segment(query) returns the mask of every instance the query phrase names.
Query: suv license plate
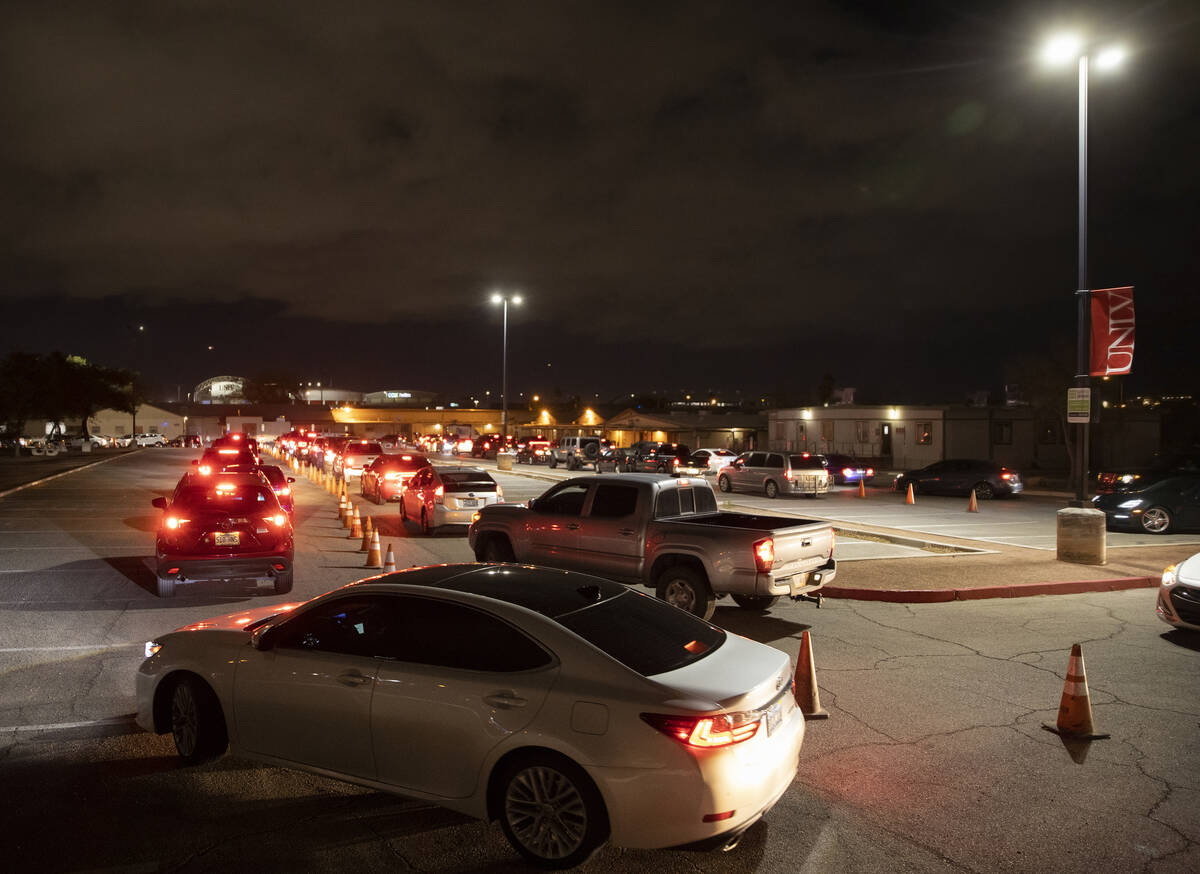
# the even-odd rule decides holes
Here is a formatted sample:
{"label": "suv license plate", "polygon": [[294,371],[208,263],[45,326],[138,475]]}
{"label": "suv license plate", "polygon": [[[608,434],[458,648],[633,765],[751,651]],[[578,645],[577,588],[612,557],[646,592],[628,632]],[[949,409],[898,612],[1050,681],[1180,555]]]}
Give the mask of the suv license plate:
{"label": "suv license plate", "polygon": [[473,507],[477,505],[477,499],[473,498],[464,498],[460,500],[461,505],[467,507]]}
{"label": "suv license plate", "polygon": [[238,545],[240,542],[240,532],[218,532],[214,534],[214,542],[216,546],[231,545]]}

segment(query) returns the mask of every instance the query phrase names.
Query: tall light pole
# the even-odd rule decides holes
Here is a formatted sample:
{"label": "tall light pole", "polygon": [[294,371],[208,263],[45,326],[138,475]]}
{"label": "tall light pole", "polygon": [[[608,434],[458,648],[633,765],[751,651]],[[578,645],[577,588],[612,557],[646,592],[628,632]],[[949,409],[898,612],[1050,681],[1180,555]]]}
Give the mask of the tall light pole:
{"label": "tall light pole", "polygon": [[[1078,69],[1078,240],[1077,263],[1077,350],[1075,384],[1081,387],[1090,387],[1089,341],[1090,337],[1090,294],[1087,275],[1087,157],[1088,79],[1089,69],[1093,62],[1098,69],[1106,71],[1120,66],[1125,56],[1124,50],[1118,46],[1100,47],[1072,34],[1062,34],[1049,39],[1043,47],[1042,57],[1047,64],[1060,66],[1076,60]],[[1088,421],[1080,424],[1076,444],[1078,451],[1075,467],[1076,491],[1075,506],[1085,506],[1089,460],[1090,406]],[[1095,59],[1089,55],[1095,51]]]}
{"label": "tall light pole", "polygon": [[507,419],[507,315],[510,301],[514,306],[522,304],[522,299],[520,295],[501,292],[494,292],[491,297],[491,303],[502,305],[503,328],[502,357],[502,442],[504,450],[507,450],[507,440],[508,434]]}

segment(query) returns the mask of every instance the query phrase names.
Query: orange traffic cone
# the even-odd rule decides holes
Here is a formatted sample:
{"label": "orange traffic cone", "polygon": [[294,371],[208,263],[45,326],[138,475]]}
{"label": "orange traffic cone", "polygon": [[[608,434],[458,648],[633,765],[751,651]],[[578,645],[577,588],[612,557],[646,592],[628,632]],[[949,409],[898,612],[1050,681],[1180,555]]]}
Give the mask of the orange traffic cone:
{"label": "orange traffic cone", "polygon": [[396,572],[396,567],[392,545],[389,544],[383,566],[383,570],[385,573]]}
{"label": "orange traffic cone", "polygon": [[1109,738],[1110,734],[1099,734],[1095,732],[1086,677],[1086,673],[1080,645],[1075,643],[1072,647],[1059,710],[1056,725],[1043,724],[1043,728],[1067,739],[1092,740]]}
{"label": "orange traffic cone", "polygon": [[353,511],[357,511],[357,507],[351,501],[348,496],[344,496],[346,510],[342,526],[348,530],[352,529],[353,519]]}
{"label": "orange traffic cone", "polygon": [[972,488],[969,497],[967,512],[975,513],[979,512],[976,492]]}
{"label": "orange traffic cone", "polygon": [[338,497],[338,521],[343,524],[344,522],[347,511],[347,506],[343,495]]}
{"label": "orange traffic cone", "polygon": [[911,505],[915,504],[914,491],[912,483],[909,483],[907,489],[906,501],[905,502],[906,504]]}
{"label": "orange traffic cone", "polygon": [[363,535],[362,529],[361,518],[357,506],[355,506],[353,512],[350,529],[350,533],[346,539],[356,539],[361,540]]}
{"label": "orange traffic cone", "polygon": [[794,681],[795,699],[806,720],[828,719],[829,715],[820,705],[809,631],[805,630],[802,634],[801,646],[797,661]]}
{"label": "orange traffic cone", "polygon": [[865,484],[864,480],[860,478],[859,484],[858,495],[859,498],[866,498]]}
{"label": "orange traffic cone", "polygon": [[359,552],[368,552],[371,545],[373,530],[372,519],[368,516],[363,516],[363,537]]}
{"label": "orange traffic cone", "polygon": [[[373,532],[365,566],[367,568],[382,568],[382,563],[378,531]],[[389,546],[389,556],[391,555]]]}

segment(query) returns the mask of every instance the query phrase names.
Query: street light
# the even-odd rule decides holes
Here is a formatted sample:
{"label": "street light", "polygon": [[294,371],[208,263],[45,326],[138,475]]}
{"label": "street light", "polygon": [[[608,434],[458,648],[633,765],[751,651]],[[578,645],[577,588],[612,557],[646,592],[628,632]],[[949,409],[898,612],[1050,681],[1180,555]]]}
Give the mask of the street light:
{"label": "street light", "polygon": [[[1108,71],[1120,66],[1125,57],[1124,49],[1118,46],[1101,46],[1073,34],[1059,34],[1049,39],[1043,46],[1042,60],[1049,65],[1061,66],[1076,60],[1078,69],[1078,219],[1077,335],[1076,385],[1090,387],[1089,360],[1090,313],[1087,273],[1087,136],[1089,52],[1096,52],[1094,63],[1099,70]],[[1089,421],[1081,424],[1077,442],[1078,452],[1075,506],[1084,506],[1088,472],[1090,425],[1090,408]]]}
{"label": "street light", "polygon": [[522,301],[521,295],[498,292],[494,292],[491,297],[491,303],[496,304],[501,304],[503,309],[502,382],[502,442],[507,450],[507,438],[508,434],[507,421],[507,317],[508,307],[510,302],[514,305],[520,305]]}

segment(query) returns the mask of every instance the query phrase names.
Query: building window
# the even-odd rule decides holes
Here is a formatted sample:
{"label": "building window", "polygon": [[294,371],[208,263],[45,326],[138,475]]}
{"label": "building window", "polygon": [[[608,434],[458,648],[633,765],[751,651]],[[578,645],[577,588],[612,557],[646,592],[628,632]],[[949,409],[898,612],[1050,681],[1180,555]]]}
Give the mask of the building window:
{"label": "building window", "polygon": [[125,435],[125,426],[121,425],[114,425],[114,433],[117,435]]}
{"label": "building window", "polygon": [[917,445],[932,445],[933,441],[932,427],[932,423],[928,422],[916,422],[917,440]]}
{"label": "building window", "polygon": [[992,441],[994,445],[1012,445],[1012,422],[992,422]]}
{"label": "building window", "polygon": [[832,444],[834,439],[835,422],[832,420],[826,420],[821,422],[821,433],[822,441],[827,444]]}
{"label": "building window", "polygon": [[860,444],[870,443],[871,439],[870,428],[870,423],[865,421],[856,421],[856,442]]}

